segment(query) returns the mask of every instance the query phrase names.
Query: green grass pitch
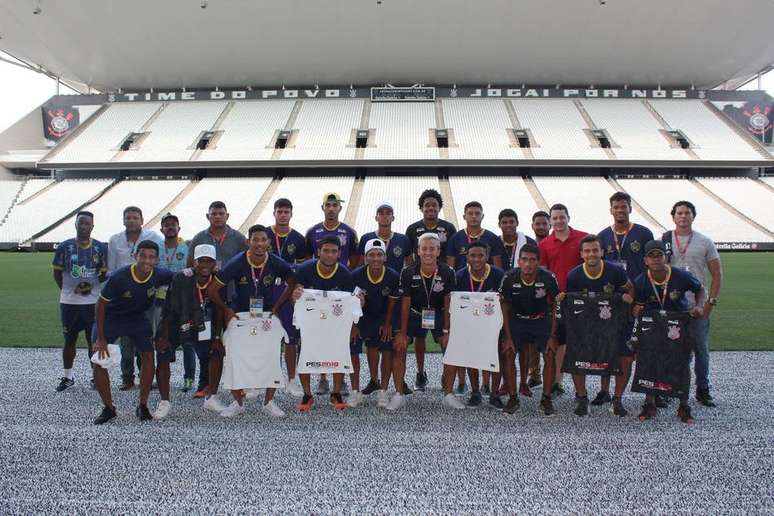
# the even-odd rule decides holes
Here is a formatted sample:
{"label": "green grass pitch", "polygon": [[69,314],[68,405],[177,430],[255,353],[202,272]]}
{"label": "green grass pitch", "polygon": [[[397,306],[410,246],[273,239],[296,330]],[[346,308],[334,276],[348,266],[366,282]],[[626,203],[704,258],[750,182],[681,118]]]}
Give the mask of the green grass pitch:
{"label": "green grass pitch", "polygon": [[[712,332],[711,341],[713,350],[774,350],[774,253],[724,253],[722,257],[724,272],[724,283],[719,303],[712,317]],[[0,346],[11,347],[59,347],[62,341],[58,307],[58,292],[52,277],[51,264],[53,253],[0,253]],[[438,351],[438,347],[433,343],[428,342],[428,350]]]}

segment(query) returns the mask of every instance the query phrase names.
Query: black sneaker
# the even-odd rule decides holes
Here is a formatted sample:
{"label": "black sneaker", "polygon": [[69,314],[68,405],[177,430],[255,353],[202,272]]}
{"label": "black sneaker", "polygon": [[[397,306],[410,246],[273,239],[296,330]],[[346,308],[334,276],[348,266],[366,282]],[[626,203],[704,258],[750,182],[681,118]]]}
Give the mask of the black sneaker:
{"label": "black sneaker", "polygon": [[551,393],[554,398],[562,395],[565,394],[565,391],[561,385],[562,384],[554,384],[551,390]]}
{"label": "black sneaker", "polygon": [[380,389],[379,385],[376,381],[372,380],[367,384],[367,386],[360,392],[365,396],[367,396]]}
{"label": "black sneaker", "polygon": [[667,408],[670,401],[669,398],[663,396],[657,395],[655,397],[655,406],[658,408]]}
{"label": "black sneaker", "polygon": [[541,401],[541,408],[545,416],[551,416],[555,414],[555,410],[553,406],[551,397],[544,395]]}
{"label": "black sneaker", "polygon": [[490,395],[489,398],[489,405],[497,409],[502,409],[506,406],[502,403],[502,401],[499,395]]}
{"label": "black sneaker", "polygon": [[520,409],[520,402],[517,396],[510,396],[508,400],[503,409],[503,413],[504,412],[508,414],[513,414]]}
{"label": "black sneaker", "polygon": [[481,405],[482,403],[482,396],[480,392],[472,392],[466,403],[467,407],[477,407]]}
{"label": "black sneaker", "polygon": [[678,409],[677,414],[680,419],[683,423],[690,424],[694,422],[691,412],[690,406],[686,405],[680,405]]}
{"label": "black sneaker", "polygon": [[712,408],[716,407],[716,406],[710,393],[709,389],[697,389],[696,394],[696,399],[701,405]]}
{"label": "black sneaker", "polygon": [[98,425],[103,424],[118,416],[114,407],[104,407],[102,411],[98,417],[94,420],[93,424]]}
{"label": "black sneaker", "polygon": [[624,417],[628,415],[628,411],[624,407],[620,398],[613,398],[612,402],[610,406],[610,412],[619,417]]}
{"label": "black sneaker", "polygon": [[537,387],[538,386],[542,384],[542,383],[540,380],[532,378],[529,378],[527,385],[531,388]]}
{"label": "black sneaker", "polygon": [[606,391],[599,391],[595,398],[591,402],[591,406],[600,406],[611,402],[612,400],[610,394]]}
{"label": "black sneaker", "polygon": [[147,406],[147,405],[140,404],[136,409],[135,413],[140,421],[145,421],[152,420],[153,418]]}
{"label": "black sneaker", "polygon": [[[421,391],[425,390],[428,383],[428,379],[426,373],[423,371],[421,371],[416,373],[415,389]],[[404,384],[405,386],[405,381]]]}
{"label": "black sneaker", "polygon": [[61,377],[63,378],[60,378],[60,382],[56,388],[56,392],[61,392],[75,385],[75,383],[73,379],[69,379],[65,377]]}
{"label": "black sneaker", "polygon": [[589,401],[587,396],[579,397],[576,396],[576,408],[574,412],[576,416],[585,416],[589,414]]}
{"label": "black sneaker", "polygon": [[403,385],[402,395],[409,395],[413,394],[414,391],[410,388],[408,386],[404,380]]}
{"label": "black sneaker", "polygon": [[641,413],[639,414],[638,419],[642,422],[655,417],[657,413],[657,407],[655,404],[651,404],[645,403],[647,404],[643,404]]}

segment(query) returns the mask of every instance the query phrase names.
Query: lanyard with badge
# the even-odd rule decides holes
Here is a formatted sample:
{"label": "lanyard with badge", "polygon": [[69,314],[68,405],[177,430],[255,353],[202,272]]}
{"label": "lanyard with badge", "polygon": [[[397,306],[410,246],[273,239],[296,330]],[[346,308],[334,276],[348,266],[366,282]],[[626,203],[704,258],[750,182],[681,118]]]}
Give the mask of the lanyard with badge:
{"label": "lanyard with badge", "polygon": [[677,250],[680,256],[680,260],[682,264],[681,268],[687,272],[690,272],[690,268],[686,262],[685,256],[690,245],[693,237],[693,232],[691,232],[684,248],[681,248],[679,236],[677,233],[674,233],[675,242],[676,244]]}
{"label": "lanyard with badge", "polygon": [[666,278],[663,282],[659,283],[658,285],[663,287],[663,292],[659,294],[657,287],[657,283],[654,280],[650,271],[648,271],[648,277],[655,296],[660,305],[662,312],[665,306],[667,293],[668,293],[668,284],[671,278],[671,267],[667,266],[668,270]]}
{"label": "lanyard with badge", "polygon": [[282,258],[282,253],[284,248],[287,243],[287,240],[290,234],[290,229],[283,238],[285,240],[281,240],[281,237],[279,236],[275,226],[273,229],[275,244],[276,254]]}
{"label": "lanyard with badge", "polygon": [[426,295],[427,307],[421,311],[421,329],[435,329],[435,309],[431,308],[431,295],[434,289],[436,283],[437,267],[429,278],[431,278],[430,287],[428,288],[424,275],[420,269],[420,275],[423,288]]}
{"label": "lanyard with badge", "polygon": [[257,268],[261,269],[258,276],[256,279],[255,269],[256,269],[248,259],[248,264],[250,268],[254,289],[254,296],[249,298],[249,310],[252,317],[260,316],[263,312],[263,306],[264,300],[263,296],[259,296],[260,283],[264,274],[268,261],[268,256],[266,256],[263,264]]}
{"label": "lanyard with badge", "polygon": [[[468,271],[470,290],[472,292],[481,292],[490,272],[488,264],[487,265],[483,278],[474,280],[474,276],[472,271],[468,265]],[[480,283],[477,289],[474,285],[475,283]]]}
{"label": "lanyard with badge", "polygon": [[198,332],[198,341],[205,341],[211,339],[211,318],[206,308],[206,298],[204,293],[207,289],[211,282],[211,277],[203,287],[199,286],[197,281],[196,289],[198,300],[202,316],[202,319],[197,328]]}
{"label": "lanyard with badge", "polygon": [[619,245],[618,237],[621,233],[616,232],[614,226],[611,226],[611,230],[613,234],[613,240],[616,250],[618,256],[618,260],[612,262],[621,267],[625,270],[627,270],[627,262],[623,256],[623,252],[628,235],[633,228],[633,224],[630,224],[626,231],[623,233],[623,237]]}

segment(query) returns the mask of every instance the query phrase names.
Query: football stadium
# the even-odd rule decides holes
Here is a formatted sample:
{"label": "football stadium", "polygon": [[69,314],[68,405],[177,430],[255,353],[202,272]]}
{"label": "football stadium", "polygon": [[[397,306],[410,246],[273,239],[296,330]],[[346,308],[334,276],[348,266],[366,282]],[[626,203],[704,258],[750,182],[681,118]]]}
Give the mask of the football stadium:
{"label": "football stadium", "polygon": [[762,90],[763,78],[774,76],[774,5],[771,1],[491,0],[338,0],[259,2],[246,0],[84,1],[0,0],[0,66],[15,66],[51,78],[57,93],[0,132],[0,356],[3,367],[0,514],[203,513],[519,514],[662,513],[764,514],[774,512],[774,411],[769,400],[774,359],[774,90]]}

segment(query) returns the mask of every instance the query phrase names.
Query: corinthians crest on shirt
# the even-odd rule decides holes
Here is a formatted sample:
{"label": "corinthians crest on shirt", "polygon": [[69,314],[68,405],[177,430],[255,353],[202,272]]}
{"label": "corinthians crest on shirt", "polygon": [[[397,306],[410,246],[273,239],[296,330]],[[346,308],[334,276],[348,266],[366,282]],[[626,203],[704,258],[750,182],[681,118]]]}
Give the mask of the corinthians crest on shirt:
{"label": "corinthians crest on shirt", "polygon": [[332,305],[332,312],[334,316],[339,317],[343,314],[343,305],[338,303]]}
{"label": "corinthians crest on shirt", "polygon": [[262,330],[265,332],[271,331],[272,325],[272,320],[270,319],[264,319],[262,322]]}
{"label": "corinthians crest on shirt", "polygon": [[487,316],[492,316],[495,312],[495,305],[492,303],[486,303],[484,306],[484,314]]}
{"label": "corinthians crest on shirt", "polygon": [[609,320],[612,316],[612,310],[610,306],[606,305],[601,305],[599,311],[599,315],[600,319],[605,320]]}
{"label": "corinthians crest on shirt", "polygon": [[668,328],[667,337],[671,340],[676,340],[680,338],[680,327],[677,325],[670,325]]}

